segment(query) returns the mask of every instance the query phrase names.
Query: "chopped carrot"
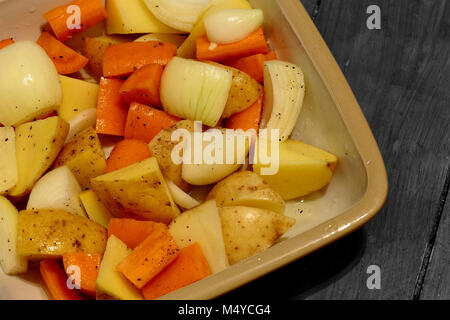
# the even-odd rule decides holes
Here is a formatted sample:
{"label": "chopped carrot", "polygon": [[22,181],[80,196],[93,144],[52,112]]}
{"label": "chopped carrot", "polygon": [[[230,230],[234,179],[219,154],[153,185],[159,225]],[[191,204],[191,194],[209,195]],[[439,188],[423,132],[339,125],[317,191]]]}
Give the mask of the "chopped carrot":
{"label": "chopped carrot", "polygon": [[206,60],[218,62],[223,62],[228,60],[232,60],[256,54],[265,54],[269,52],[264,33],[263,28],[259,28],[246,38],[240,41],[228,44],[220,44],[214,47],[205,35],[196,39],[197,59],[202,60]]}
{"label": "chopped carrot", "polygon": [[258,131],[261,118],[262,107],[263,105],[263,100],[262,95],[253,105],[246,109],[238,113],[233,115],[227,120],[226,124],[226,128],[231,129],[238,130],[236,129],[241,129],[245,131],[251,129]]}
{"label": "chopped carrot", "polygon": [[196,243],[180,250],[178,257],[169,265],[143,287],[142,292],[146,300],[152,300],[167,294],[171,292],[191,284],[211,275],[211,270],[199,244]]}
{"label": "chopped carrot", "polygon": [[177,47],[171,43],[154,41],[150,41],[146,42],[130,42],[111,45],[105,51],[103,59],[103,75],[106,77],[125,77],[130,75],[130,74],[148,64],[158,64],[165,66],[172,58],[176,53]]}
{"label": "chopped carrot", "polygon": [[80,284],[82,292],[90,296],[94,296],[95,298],[96,293],[95,282],[97,278],[102,258],[101,254],[74,253],[67,253],[63,255],[63,260],[64,268],[67,274],[70,275],[72,271],[70,268],[72,266],[79,268]]}
{"label": "chopped carrot", "polygon": [[130,248],[134,249],[140,244],[152,233],[155,228],[160,228],[161,223],[150,221],[140,221],[132,219],[120,218],[113,218],[109,220],[108,231],[108,237],[114,235],[123,242]]}
{"label": "chopped carrot", "polygon": [[123,100],[129,104],[136,102],[156,107],[161,107],[161,103],[159,94],[161,78],[163,70],[163,66],[156,64],[151,64],[143,67],[135,72],[126,80],[121,89]]}
{"label": "chopped carrot", "polygon": [[14,43],[15,43],[13,39],[14,38],[6,38],[8,39],[1,40],[0,43],[0,49],[4,49],[3,48],[8,46]]}
{"label": "chopped carrot", "polygon": [[273,60],[277,59],[276,53],[273,51],[268,52],[270,53],[264,54],[258,54],[226,62],[225,64],[240,70],[246,73],[251,76],[260,83],[264,83],[264,62],[266,61]]}
{"label": "chopped carrot", "polygon": [[58,73],[63,74],[69,74],[74,73],[82,69],[88,62],[87,58],[79,54],[75,51],[63,43],[59,41],[47,32],[43,32],[37,42],[46,52],[51,59],[55,65]]}
{"label": "chopped carrot", "polygon": [[170,115],[163,111],[153,108],[149,106],[137,103],[132,103],[129,110],[126,122],[125,133],[125,139],[132,139],[141,140],[148,143],[162,130],[172,125],[181,120],[181,119]]}
{"label": "chopped carrot", "polygon": [[108,79],[102,78],[100,82],[99,92],[98,95],[97,112],[96,129],[98,133],[103,134],[120,136],[124,136],[125,125],[127,117],[128,109],[127,105],[124,103],[120,94],[120,89],[124,81],[119,79]]}
{"label": "chopped carrot", "polygon": [[147,143],[139,140],[126,139],[121,141],[115,146],[108,159],[106,163],[106,173],[121,169],[135,163],[151,157],[152,154],[149,147]]}
{"label": "chopped carrot", "polygon": [[62,267],[59,262],[59,261],[51,259],[46,260],[42,260],[40,263],[40,273],[43,281],[50,295],[53,300],[84,300],[80,293],[74,289],[68,289],[67,282],[68,278]]}
{"label": "chopped carrot", "polygon": [[179,251],[177,245],[172,237],[169,233],[167,225],[162,224],[158,224],[147,238],[140,244],[121,262],[117,265],[116,269],[138,288],[141,289],[152,279],[158,274],[177,257]]}
{"label": "chopped carrot", "polygon": [[57,7],[44,14],[44,17],[48,22],[56,37],[60,41],[64,41],[85,30],[103,20],[106,18],[106,11],[101,0],[76,0],[68,4]]}

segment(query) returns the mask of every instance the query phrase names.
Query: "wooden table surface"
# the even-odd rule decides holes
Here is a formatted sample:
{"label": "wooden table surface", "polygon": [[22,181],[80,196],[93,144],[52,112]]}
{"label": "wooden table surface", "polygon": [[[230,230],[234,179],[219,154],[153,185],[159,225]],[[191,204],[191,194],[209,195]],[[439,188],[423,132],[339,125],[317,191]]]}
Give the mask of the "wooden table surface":
{"label": "wooden table surface", "polygon": [[[370,222],[358,231],[337,242],[226,295],[220,299],[245,297],[265,300],[286,299],[450,299],[450,150],[450,0],[301,0],[338,62],[355,94],[379,144],[389,176],[390,192],[384,209]],[[366,9],[371,5],[378,5],[381,10],[381,30],[369,30],[365,24],[369,16]],[[366,269],[373,264],[380,267],[381,289],[368,289],[367,282],[369,275]]]}

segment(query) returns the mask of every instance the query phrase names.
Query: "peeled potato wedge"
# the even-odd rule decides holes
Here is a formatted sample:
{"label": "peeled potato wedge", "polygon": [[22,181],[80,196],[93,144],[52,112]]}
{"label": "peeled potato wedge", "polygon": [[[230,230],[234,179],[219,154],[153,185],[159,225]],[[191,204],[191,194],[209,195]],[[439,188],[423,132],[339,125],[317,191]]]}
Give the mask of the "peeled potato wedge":
{"label": "peeled potato wedge", "polygon": [[10,190],[9,195],[15,198],[20,198],[28,194],[37,180],[42,176],[51,165],[57,156],[63,145],[69,130],[69,124],[59,117],[52,117],[44,120],[40,120],[23,124],[16,128],[16,155],[18,167],[18,181],[15,187]]}
{"label": "peeled potato wedge", "polygon": [[271,188],[267,182],[260,176],[250,171],[242,171],[233,174],[215,185],[208,195],[206,199],[215,199],[219,207],[234,206],[244,206],[253,207],[270,210],[279,213],[283,213],[285,208],[285,203],[281,196]]}
{"label": "peeled potato wedge", "polygon": [[[327,152],[314,147],[291,140],[287,140],[279,145],[279,169],[277,173],[273,175],[265,175],[264,178],[268,183],[270,187],[280,194],[284,200],[290,200],[304,196],[324,188],[331,180],[338,161],[337,157]],[[254,172],[260,174],[267,165],[263,165],[257,161],[253,166]]]}
{"label": "peeled potato wedge", "polygon": [[17,253],[17,249],[16,245],[17,241],[18,221],[18,211],[10,201],[4,197],[0,196],[0,266],[4,273],[10,275],[24,273],[28,270],[28,260],[23,256]]}
{"label": "peeled potato wedge", "polygon": [[295,224],[295,219],[268,210],[239,206],[225,207],[219,209],[221,219],[226,251],[229,261],[231,265],[250,257],[270,247],[288,230]]}
{"label": "peeled potato wedge", "polygon": [[0,194],[5,194],[18,183],[18,173],[16,157],[15,142],[15,132],[13,127],[0,127],[0,178]]}
{"label": "peeled potato wedge", "polygon": [[213,274],[221,271],[229,266],[225,250],[220,219],[218,210],[215,201],[211,200],[204,203],[178,216],[169,226],[169,231],[180,249],[187,247],[197,242],[200,246]]}

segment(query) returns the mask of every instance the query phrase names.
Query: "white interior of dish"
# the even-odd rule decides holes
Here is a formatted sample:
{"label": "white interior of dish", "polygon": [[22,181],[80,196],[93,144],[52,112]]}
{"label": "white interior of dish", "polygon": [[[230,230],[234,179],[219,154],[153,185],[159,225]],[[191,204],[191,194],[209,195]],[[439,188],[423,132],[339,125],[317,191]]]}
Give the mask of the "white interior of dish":
{"label": "white interior of dish", "polygon": [[[365,169],[360,156],[334,102],[321,78],[297,37],[284,17],[276,2],[272,0],[249,0],[254,7],[263,9],[265,16],[265,30],[271,46],[276,52],[280,59],[296,63],[303,69],[306,80],[306,94],[302,112],[292,138],[317,146],[337,155],[340,161],[332,181],[327,188],[310,196],[288,203],[286,214],[297,219],[297,223],[283,238],[293,237],[337,216],[357,203],[364,195],[367,185],[367,178]],[[17,40],[36,40],[40,33],[40,26],[46,22],[41,15],[54,7],[68,2],[68,0],[0,0],[0,39],[12,36]],[[47,299],[44,289],[41,287],[37,270],[23,277],[6,277],[0,270],[0,299]]]}

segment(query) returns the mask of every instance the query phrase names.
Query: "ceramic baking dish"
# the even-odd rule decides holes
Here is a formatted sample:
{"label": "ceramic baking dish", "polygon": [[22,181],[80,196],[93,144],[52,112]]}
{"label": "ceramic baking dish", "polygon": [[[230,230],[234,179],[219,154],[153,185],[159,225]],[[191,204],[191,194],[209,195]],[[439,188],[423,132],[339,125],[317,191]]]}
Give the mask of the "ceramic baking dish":
{"label": "ceramic baking dish", "polygon": [[[375,140],[360,108],[347,82],[337,64],[304,8],[298,0],[249,0],[254,7],[263,9],[265,16],[265,28],[271,47],[276,51],[279,58],[298,64],[305,72],[307,90],[303,109],[292,138],[321,147],[337,155],[340,162],[331,184],[325,189],[306,198],[288,203],[287,215],[297,218],[297,224],[273,247],[222,272],[165,296],[164,299],[211,299],[236,288],[314,251],[359,228],[373,217],[381,208],[387,196],[388,184],[384,163]],[[68,2],[68,0],[8,0],[0,4],[0,39],[14,35],[18,40],[27,39],[37,39],[40,27],[44,22],[41,14],[56,6]],[[43,299],[47,298],[43,289],[32,274],[25,278],[4,276],[0,270],[0,299]]]}

